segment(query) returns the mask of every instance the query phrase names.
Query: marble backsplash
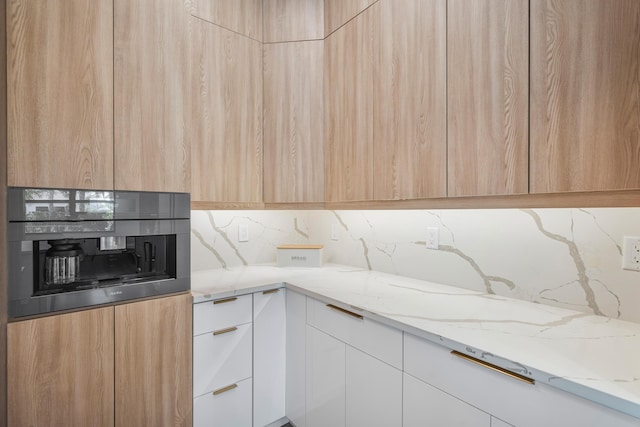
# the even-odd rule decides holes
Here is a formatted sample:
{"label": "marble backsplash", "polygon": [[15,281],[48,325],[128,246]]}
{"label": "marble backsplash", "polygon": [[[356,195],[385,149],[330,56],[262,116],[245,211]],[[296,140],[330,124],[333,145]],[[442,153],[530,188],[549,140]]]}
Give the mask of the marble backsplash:
{"label": "marble backsplash", "polygon": [[[623,236],[640,236],[640,208],[589,209],[537,209],[360,211],[192,211],[192,233],[191,254],[193,271],[274,262],[277,246],[284,243],[317,243],[325,245],[324,261],[350,265],[551,305],[558,306],[640,323],[640,273],[621,269]],[[440,250],[427,249],[425,245],[427,227],[439,227]],[[238,242],[238,224],[247,224],[249,228],[249,242]],[[331,240],[333,230],[338,240]]]}

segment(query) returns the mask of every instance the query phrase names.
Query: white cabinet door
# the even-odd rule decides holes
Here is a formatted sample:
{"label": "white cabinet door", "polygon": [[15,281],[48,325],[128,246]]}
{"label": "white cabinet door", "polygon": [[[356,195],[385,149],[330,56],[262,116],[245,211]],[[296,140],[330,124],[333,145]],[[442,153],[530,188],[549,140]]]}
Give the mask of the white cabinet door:
{"label": "white cabinet door", "polygon": [[286,415],[296,427],[306,427],[306,338],[306,296],[287,289],[286,296]]}
{"label": "white cabinet door", "polygon": [[215,393],[208,393],[194,399],[194,427],[252,427],[252,421],[251,403],[252,395],[252,381],[250,377],[248,379],[228,385],[227,390],[219,390]]}
{"label": "white cabinet door", "polygon": [[285,416],[285,366],[286,362],[285,351],[285,290],[285,288],[255,293],[253,297],[254,358],[253,384],[254,390],[254,426],[262,427],[280,419]]}
{"label": "white cabinet door", "polygon": [[345,427],[345,344],[338,340],[307,325],[307,351],[306,382],[306,427]]}
{"label": "white cabinet door", "polygon": [[365,353],[350,346],[346,346],[346,427],[353,427],[402,427],[402,372],[395,368]]}
{"label": "white cabinet door", "polygon": [[195,398],[203,394],[248,378],[252,376],[252,323],[219,330],[194,337],[193,350],[193,393]]}
{"label": "white cabinet door", "polygon": [[423,427],[427,426],[454,427],[494,427],[490,415],[407,374],[404,374],[403,397],[403,427]]}

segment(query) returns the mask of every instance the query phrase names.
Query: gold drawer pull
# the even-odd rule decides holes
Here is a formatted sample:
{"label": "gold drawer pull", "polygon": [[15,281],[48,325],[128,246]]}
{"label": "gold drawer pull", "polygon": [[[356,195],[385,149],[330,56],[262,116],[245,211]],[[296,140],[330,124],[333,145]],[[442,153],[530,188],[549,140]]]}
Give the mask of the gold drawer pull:
{"label": "gold drawer pull", "polygon": [[535,380],[531,378],[522,375],[508,370],[504,368],[498,366],[475,358],[460,352],[454,350],[450,352],[453,355],[479,365],[501,373],[510,377],[527,383],[533,385],[535,384]]}
{"label": "gold drawer pull", "polygon": [[338,311],[351,316],[358,319],[363,320],[363,316],[352,312],[332,304],[327,304],[327,307]]}
{"label": "gold drawer pull", "polygon": [[236,301],[239,298],[235,297],[231,297],[233,298],[229,298],[217,300],[213,302],[214,305],[219,304],[227,303]]}
{"label": "gold drawer pull", "polygon": [[236,327],[232,327],[230,328],[224,329],[212,332],[214,336],[220,335],[231,332],[237,331],[238,328]]}
{"label": "gold drawer pull", "polygon": [[279,289],[273,289],[271,290],[263,291],[263,295],[278,293],[281,290]]}
{"label": "gold drawer pull", "polygon": [[217,390],[213,392],[213,395],[216,396],[218,395],[234,389],[238,387],[237,384],[234,384],[227,386]]}

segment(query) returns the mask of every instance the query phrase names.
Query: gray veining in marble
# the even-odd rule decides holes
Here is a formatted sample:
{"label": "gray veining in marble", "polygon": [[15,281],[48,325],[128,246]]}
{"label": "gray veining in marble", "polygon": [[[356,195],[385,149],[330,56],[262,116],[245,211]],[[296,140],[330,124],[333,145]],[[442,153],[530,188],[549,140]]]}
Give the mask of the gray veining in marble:
{"label": "gray veining in marble", "polygon": [[[640,236],[640,208],[595,208],[588,209],[411,210],[391,211],[192,211],[192,267],[194,271],[275,262],[277,245],[295,243],[324,244],[324,261],[441,283],[475,291],[628,320],[640,323],[640,273],[621,269],[621,251],[623,236]],[[426,227],[438,227],[440,231],[440,250],[430,250],[425,247]],[[237,226],[242,223],[249,224],[250,242],[237,241]],[[332,227],[338,232],[338,241],[330,239]]]}

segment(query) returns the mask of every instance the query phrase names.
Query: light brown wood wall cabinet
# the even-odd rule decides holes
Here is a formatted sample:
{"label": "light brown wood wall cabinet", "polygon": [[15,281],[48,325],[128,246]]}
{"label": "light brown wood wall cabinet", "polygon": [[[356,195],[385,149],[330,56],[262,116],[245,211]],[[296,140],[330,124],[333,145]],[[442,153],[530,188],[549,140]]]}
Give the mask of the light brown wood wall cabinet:
{"label": "light brown wood wall cabinet", "polygon": [[380,0],[369,9],[377,21],[374,32],[373,93],[374,200],[410,199],[446,196],[446,161],[447,157],[446,110],[447,95],[446,76],[446,34],[447,7],[446,0]]}
{"label": "light brown wood wall cabinet", "polygon": [[263,0],[263,12],[264,16],[263,21],[264,32],[263,43],[269,43],[297,41],[324,40],[324,0]]}
{"label": "light brown wood wall cabinet", "polygon": [[528,51],[528,0],[495,1],[491,0],[448,0],[447,23],[447,42],[448,166],[448,196],[471,196],[524,194],[528,192]]}
{"label": "light brown wood wall cabinet", "polygon": [[[263,0],[185,0],[190,6],[190,11],[193,16],[204,20],[258,41],[263,41]],[[297,3],[306,0],[296,0]]]}
{"label": "light brown wood wall cabinet", "polygon": [[262,43],[193,17],[193,30],[191,44],[193,54],[190,86],[192,90],[189,121],[192,128],[192,178],[191,192],[193,201],[245,203],[262,203],[263,146],[262,135],[263,120],[262,75]]}
{"label": "light brown wood wall cabinet", "polygon": [[139,302],[13,322],[8,325],[8,426],[34,425],[51,427],[84,426],[109,427],[144,426],[192,426],[192,379],[191,368],[192,304],[190,295],[184,294]]}
{"label": "light brown wood wall cabinet", "polygon": [[369,200],[373,198],[373,37],[375,17],[375,11],[368,9],[345,26],[331,34],[325,41],[324,103],[325,117],[324,135],[325,143],[325,200],[330,201],[355,200]]}
{"label": "light brown wood wall cabinet", "polygon": [[640,188],[640,37],[640,2],[632,0],[531,0],[531,92],[530,185],[532,193],[565,192]]}
{"label": "light brown wood wall cabinet", "polygon": [[264,44],[264,203],[324,202],[323,121],[323,41],[306,41],[300,42]]}
{"label": "light brown wood wall cabinet", "polygon": [[82,426],[106,427],[114,425],[114,310],[110,307],[16,322],[8,324],[8,426],[49,426],[53,427]]}
{"label": "light brown wood wall cabinet", "polygon": [[189,96],[186,78],[188,60],[188,15],[183,0],[136,0],[115,0],[115,34],[114,38],[115,48],[114,66],[115,78],[115,163],[115,189],[124,190],[189,192],[191,171],[190,158],[190,130],[185,121],[185,108]]}
{"label": "light brown wood wall cabinet", "polygon": [[358,14],[374,3],[379,0],[324,0],[324,23],[325,37],[326,37],[353,18]]}
{"label": "light brown wood wall cabinet", "polygon": [[9,186],[82,188],[89,189],[113,189],[113,2],[108,0],[72,0],[45,2],[30,0],[8,0],[7,5],[7,21],[8,179]]}
{"label": "light brown wood wall cabinet", "polygon": [[192,299],[190,294],[155,299],[115,306],[115,427],[140,426],[175,426],[192,427]]}

